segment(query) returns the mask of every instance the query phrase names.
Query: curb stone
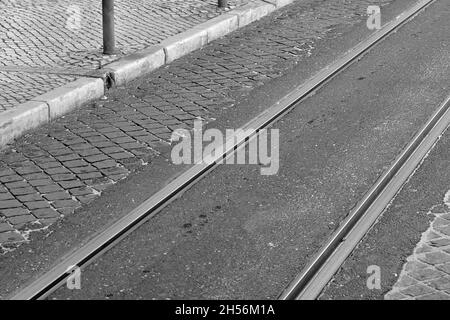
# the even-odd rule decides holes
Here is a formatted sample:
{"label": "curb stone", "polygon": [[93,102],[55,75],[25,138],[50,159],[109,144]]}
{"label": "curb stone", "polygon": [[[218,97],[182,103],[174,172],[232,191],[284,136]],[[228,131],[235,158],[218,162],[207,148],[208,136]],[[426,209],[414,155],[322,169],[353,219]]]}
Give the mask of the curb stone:
{"label": "curb stone", "polygon": [[171,37],[158,44],[129,55],[107,65],[102,69],[93,73],[91,77],[83,77],[32,99],[15,107],[11,110],[0,113],[0,149],[27,131],[37,127],[58,117],[88,102],[104,96],[106,90],[111,87],[123,85],[132,80],[156,70],[160,67],[204,46],[210,42],[226,35],[253,22],[258,20],[276,10],[297,0],[255,0],[196,26],[191,29]]}

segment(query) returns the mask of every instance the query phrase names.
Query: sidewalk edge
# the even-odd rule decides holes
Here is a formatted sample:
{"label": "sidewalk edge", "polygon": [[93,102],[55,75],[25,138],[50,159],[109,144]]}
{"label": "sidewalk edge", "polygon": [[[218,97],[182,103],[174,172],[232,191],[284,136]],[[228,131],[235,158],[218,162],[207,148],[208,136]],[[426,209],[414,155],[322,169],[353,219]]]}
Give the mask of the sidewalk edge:
{"label": "sidewalk edge", "polygon": [[83,77],[34,98],[13,108],[13,109],[0,113],[0,149],[26,132],[50,121],[80,106],[85,103],[99,98],[103,96],[105,91],[103,79]]}
{"label": "sidewalk edge", "polygon": [[99,71],[102,77],[83,77],[34,98],[7,111],[0,113],[0,149],[26,132],[50,121],[90,101],[100,98],[105,94],[105,90],[110,87],[123,85],[132,80],[149,73],[191,52],[201,48],[207,44],[234,31],[262,18],[284,6],[292,3],[296,0],[254,0],[254,1],[209,20],[175,36],[170,37],[158,44],[129,55],[107,65]]}

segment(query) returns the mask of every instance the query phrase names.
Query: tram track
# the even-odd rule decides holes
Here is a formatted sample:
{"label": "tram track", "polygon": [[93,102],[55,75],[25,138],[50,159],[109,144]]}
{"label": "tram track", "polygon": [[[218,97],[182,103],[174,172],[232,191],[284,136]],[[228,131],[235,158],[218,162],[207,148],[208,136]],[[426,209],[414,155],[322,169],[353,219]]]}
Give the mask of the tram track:
{"label": "tram track", "polygon": [[[239,148],[243,147],[248,141],[255,138],[260,130],[269,126],[300,102],[323,85],[348,66],[359,59],[375,45],[396,30],[435,0],[428,0],[420,2],[415,6],[387,24],[380,30],[364,41],[359,44],[342,57],[329,66],[260,115],[240,128],[248,134],[232,144],[227,143],[224,152],[214,158],[210,164],[197,164],[184,173],[127,215],[90,241],[84,246],[71,253],[64,258],[52,269],[27,287],[16,293],[11,299],[41,299],[45,298],[65,282],[68,276],[67,269],[73,266],[84,268],[130,233],[156,214],[175,199],[179,197],[191,186],[206,175],[217,166],[217,162],[229,156]],[[434,138],[440,129],[431,130],[438,127],[442,128],[447,118],[448,100],[441,107],[428,122],[419,135],[414,139],[409,151],[402,153],[402,161],[398,161],[398,166],[393,170],[389,170],[384,175],[391,179],[400,169],[408,157],[420,146],[422,141],[432,133]],[[281,297],[285,299],[298,298],[299,288],[306,283],[296,279]],[[352,221],[333,241],[333,246],[338,243],[347,235],[349,230],[357,221]],[[386,184],[379,185],[370,197],[371,202],[376,193],[380,193]],[[325,255],[320,255],[321,265],[326,260]],[[317,263],[313,265],[312,271],[318,271]],[[329,256],[331,252],[328,248],[327,255]],[[307,278],[311,279],[311,272]],[[362,207],[367,208],[367,204]]]}

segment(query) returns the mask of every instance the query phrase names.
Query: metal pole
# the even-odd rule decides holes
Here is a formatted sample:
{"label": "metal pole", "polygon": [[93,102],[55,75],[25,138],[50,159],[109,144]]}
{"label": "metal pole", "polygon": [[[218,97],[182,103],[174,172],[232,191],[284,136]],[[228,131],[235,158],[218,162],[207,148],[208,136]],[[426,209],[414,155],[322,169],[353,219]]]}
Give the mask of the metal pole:
{"label": "metal pole", "polygon": [[219,8],[223,8],[227,7],[227,4],[228,0],[218,0],[218,6]]}
{"label": "metal pole", "polygon": [[109,55],[114,54],[115,50],[115,45],[114,22],[114,0],[102,0],[102,9],[103,31],[103,53]]}

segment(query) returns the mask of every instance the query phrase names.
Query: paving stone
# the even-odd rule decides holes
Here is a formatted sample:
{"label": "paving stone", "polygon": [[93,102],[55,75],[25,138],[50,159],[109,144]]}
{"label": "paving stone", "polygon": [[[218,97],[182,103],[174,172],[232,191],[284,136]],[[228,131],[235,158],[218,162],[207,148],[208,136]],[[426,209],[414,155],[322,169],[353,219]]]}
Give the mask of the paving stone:
{"label": "paving stone", "polygon": [[38,187],[37,188],[38,191],[43,194],[50,193],[57,191],[61,191],[63,190],[60,186],[56,184],[51,184],[53,185],[50,185]]}
{"label": "paving stone", "polygon": [[104,174],[109,176],[110,175],[123,174],[127,174],[128,172],[128,170],[122,167],[113,167],[109,168],[101,169],[101,172]]}
{"label": "paving stone", "polygon": [[81,174],[77,174],[77,175],[80,179],[85,180],[93,179],[103,177],[102,173],[98,172],[90,172],[92,173]]}
{"label": "paving stone", "polygon": [[5,183],[5,186],[9,189],[21,188],[25,187],[29,187],[30,185],[25,181],[17,181],[19,182]]}
{"label": "paving stone", "polygon": [[88,187],[77,187],[79,188],[74,188],[69,190],[70,193],[75,196],[79,196],[91,194],[93,193],[92,189]]}
{"label": "paving stone", "polygon": [[450,300],[450,295],[438,292],[430,294],[429,294],[415,298],[418,300]]}
{"label": "paving stone", "polygon": [[56,161],[52,162],[47,162],[39,164],[40,168],[41,168],[46,172],[51,171],[49,172],[53,172],[52,169],[59,168],[61,168],[61,163]]}
{"label": "paving stone", "polygon": [[25,202],[24,204],[28,209],[32,210],[37,209],[50,207],[50,206],[47,201],[33,201],[31,202]]}
{"label": "paving stone", "polygon": [[14,199],[14,196],[9,193],[0,193],[0,201],[5,200]]}
{"label": "paving stone", "polygon": [[20,207],[21,205],[21,203],[16,200],[4,200],[0,201],[0,209],[4,209]]}
{"label": "paving stone", "polygon": [[0,182],[5,183],[12,182],[21,181],[24,179],[21,176],[17,175],[12,175],[8,176],[4,176],[0,177]]}
{"label": "paving stone", "polygon": [[21,175],[29,174],[34,173],[40,172],[41,171],[40,168],[39,168],[35,166],[30,166],[26,167],[22,167],[16,168],[16,172]]}
{"label": "paving stone", "polygon": [[66,174],[58,174],[52,175],[52,179],[55,181],[59,182],[60,181],[72,180],[76,178],[74,174],[70,173]]}
{"label": "paving stone", "polygon": [[88,204],[94,200],[99,196],[92,194],[90,195],[82,196],[78,196],[76,197],[78,201],[79,201],[83,204]]}
{"label": "paving stone", "polygon": [[53,177],[54,175],[65,174],[69,174],[70,172],[70,170],[61,166],[58,166],[58,167],[47,169],[45,169],[45,172]]}
{"label": "paving stone", "polygon": [[437,264],[442,264],[448,262],[450,262],[450,255],[440,252],[430,252],[418,257],[418,259],[422,261],[423,262],[434,265]]}
{"label": "paving stone", "polygon": [[435,227],[436,230],[448,236],[450,236],[450,226],[446,225],[448,226],[439,226]]}
{"label": "paving stone", "polygon": [[53,218],[59,217],[60,214],[55,210],[50,208],[44,208],[42,209],[37,209],[32,211],[32,214],[36,217],[40,219]]}
{"label": "paving stone", "polygon": [[53,183],[52,180],[48,179],[44,179],[42,180],[31,180],[30,179],[29,184],[34,187],[40,186],[44,186],[49,185]]}
{"label": "paving stone", "polygon": [[110,154],[115,153],[124,152],[125,150],[119,147],[108,147],[106,148],[102,148],[101,151],[107,154]]}
{"label": "paving stone", "polygon": [[71,197],[67,192],[63,191],[61,192],[57,192],[45,194],[44,197],[46,199],[49,201],[59,200],[70,199],[71,199]]}
{"label": "paving stone", "polygon": [[119,144],[134,142],[135,142],[135,139],[129,137],[125,135],[124,137],[116,138],[112,139],[113,142]]}
{"label": "paving stone", "polygon": [[439,227],[444,227],[450,225],[450,221],[443,219],[439,217],[437,217],[433,222],[431,226],[437,230],[438,230]]}
{"label": "paving stone", "polygon": [[396,284],[399,288],[402,288],[407,287],[412,285],[417,284],[418,281],[413,278],[410,277],[406,275],[402,275],[399,280]]}
{"label": "paving stone", "polygon": [[450,274],[450,263],[446,263],[448,264],[438,265],[435,267],[441,271],[446,272],[444,273]]}
{"label": "paving stone", "polygon": [[433,248],[430,246],[423,244],[418,248],[416,249],[416,253],[418,254],[422,253],[431,252],[433,251]]}
{"label": "paving stone", "polygon": [[98,148],[102,148],[115,146],[116,145],[112,142],[108,141],[100,141],[98,142],[92,142],[92,145]]}
{"label": "paving stone", "polygon": [[436,214],[444,213],[448,213],[449,212],[449,208],[446,205],[442,204],[440,205],[438,205],[434,207],[429,211]]}
{"label": "paving stone", "polygon": [[398,300],[405,299],[407,296],[399,292],[389,292],[385,297],[386,300]]}
{"label": "paving stone", "polygon": [[97,155],[89,156],[84,159],[87,161],[93,163],[93,162],[97,162],[109,159],[109,157],[103,154],[99,154]]}
{"label": "paving stone", "polygon": [[15,173],[16,172],[10,169],[0,169],[0,177],[14,175]]}
{"label": "paving stone", "polygon": [[55,208],[60,209],[58,208],[71,207],[78,207],[79,205],[79,203],[77,201],[73,200],[57,200],[59,201],[54,201],[52,204]]}
{"label": "paving stone", "polygon": [[[99,150],[95,148],[93,148],[89,149],[79,150],[78,153],[81,156],[85,158],[83,159],[90,162],[92,162],[88,160],[90,156],[101,154],[100,150]],[[102,160],[104,159],[99,159]]]}
{"label": "paving stone", "polygon": [[44,180],[48,179],[48,175],[44,174],[46,173],[40,172],[42,173],[37,173],[26,175],[21,176],[31,184],[31,181],[36,180]]}
{"label": "paving stone", "polygon": [[32,194],[31,194],[20,196],[18,196],[17,199],[18,200],[21,202],[38,201],[43,200],[40,194],[36,193]]}
{"label": "paving stone", "polygon": [[13,209],[2,209],[0,210],[0,214],[8,218],[9,217],[17,216],[21,215],[25,215],[29,214],[29,211],[27,209],[21,208],[15,208]]}
{"label": "paving stone", "polygon": [[39,222],[45,226],[49,226],[55,223],[59,220],[59,215],[58,217],[52,218],[47,218],[39,219]]}
{"label": "paving stone", "polygon": [[25,215],[15,216],[8,218],[8,222],[9,222],[13,225],[25,224],[31,222],[36,221],[36,219],[33,215],[29,214]]}
{"label": "paving stone", "polygon": [[88,163],[86,161],[82,160],[75,160],[71,161],[68,161],[63,163],[67,168],[71,168],[82,167],[88,165]]}
{"label": "paving stone", "polygon": [[66,162],[68,161],[80,159],[80,155],[76,154],[68,154],[70,155],[66,155],[57,157],[55,158],[59,161],[62,162],[66,165],[67,164],[63,162]]}
{"label": "paving stone", "polygon": [[14,195],[16,196],[21,195],[31,194],[37,192],[31,187],[27,187],[25,188],[21,188],[11,189],[10,192]]}
{"label": "paving stone", "polygon": [[89,166],[80,167],[74,168],[71,169],[72,172],[76,174],[80,174],[85,173],[94,172],[98,171],[98,169],[94,167],[89,165]]}
{"label": "paving stone", "polygon": [[59,183],[61,187],[65,189],[69,189],[79,187],[85,186],[85,184],[79,180],[71,180],[67,181],[60,181]]}
{"label": "paving stone", "polygon": [[434,247],[441,247],[445,246],[450,245],[450,239],[444,238],[440,238],[442,239],[435,239],[431,241],[430,240],[430,245]]}
{"label": "paving stone", "polygon": [[420,284],[416,284],[416,285],[411,286],[401,290],[400,291],[402,294],[414,297],[423,295],[428,294],[433,292],[434,291],[430,288],[424,285]]}
{"label": "paving stone", "polygon": [[74,213],[74,212],[76,208],[58,208],[57,211],[62,215],[66,216]]}
{"label": "paving stone", "polygon": [[0,233],[10,231],[14,231],[14,230],[9,224],[5,223],[0,223]]}
{"label": "paving stone", "polygon": [[20,242],[25,240],[19,233],[13,232],[6,232],[4,233],[0,233],[0,243],[5,244],[3,243]]}
{"label": "paving stone", "polygon": [[134,155],[130,153],[126,152],[119,152],[121,153],[116,153],[110,154],[111,157],[116,160],[124,159],[134,157]]}
{"label": "paving stone", "polygon": [[99,169],[114,167],[118,164],[115,161],[111,160],[104,160],[106,161],[102,161],[93,163],[93,167],[94,166]]}
{"label": "paving stone", "polygon": [[428,281],[427,282],[426,284],[431,287],[436,288],[434,289],[439,290],[450,289],[450,277],[442,277]]}
{"label": "paving stone", "polygon": [[422,268],[424,269],[420,269],[412,270],[408,271],[408,275],[413,278],[419,281],[427,280],[443,276],[444,274],[441,272],[433,268]]}
{"label": "paving stone", "polygon": [[124,143],[119,145],[121,146],[121,147],[127,150],[138,149],[143,147],[143,145],[139,143]]}

